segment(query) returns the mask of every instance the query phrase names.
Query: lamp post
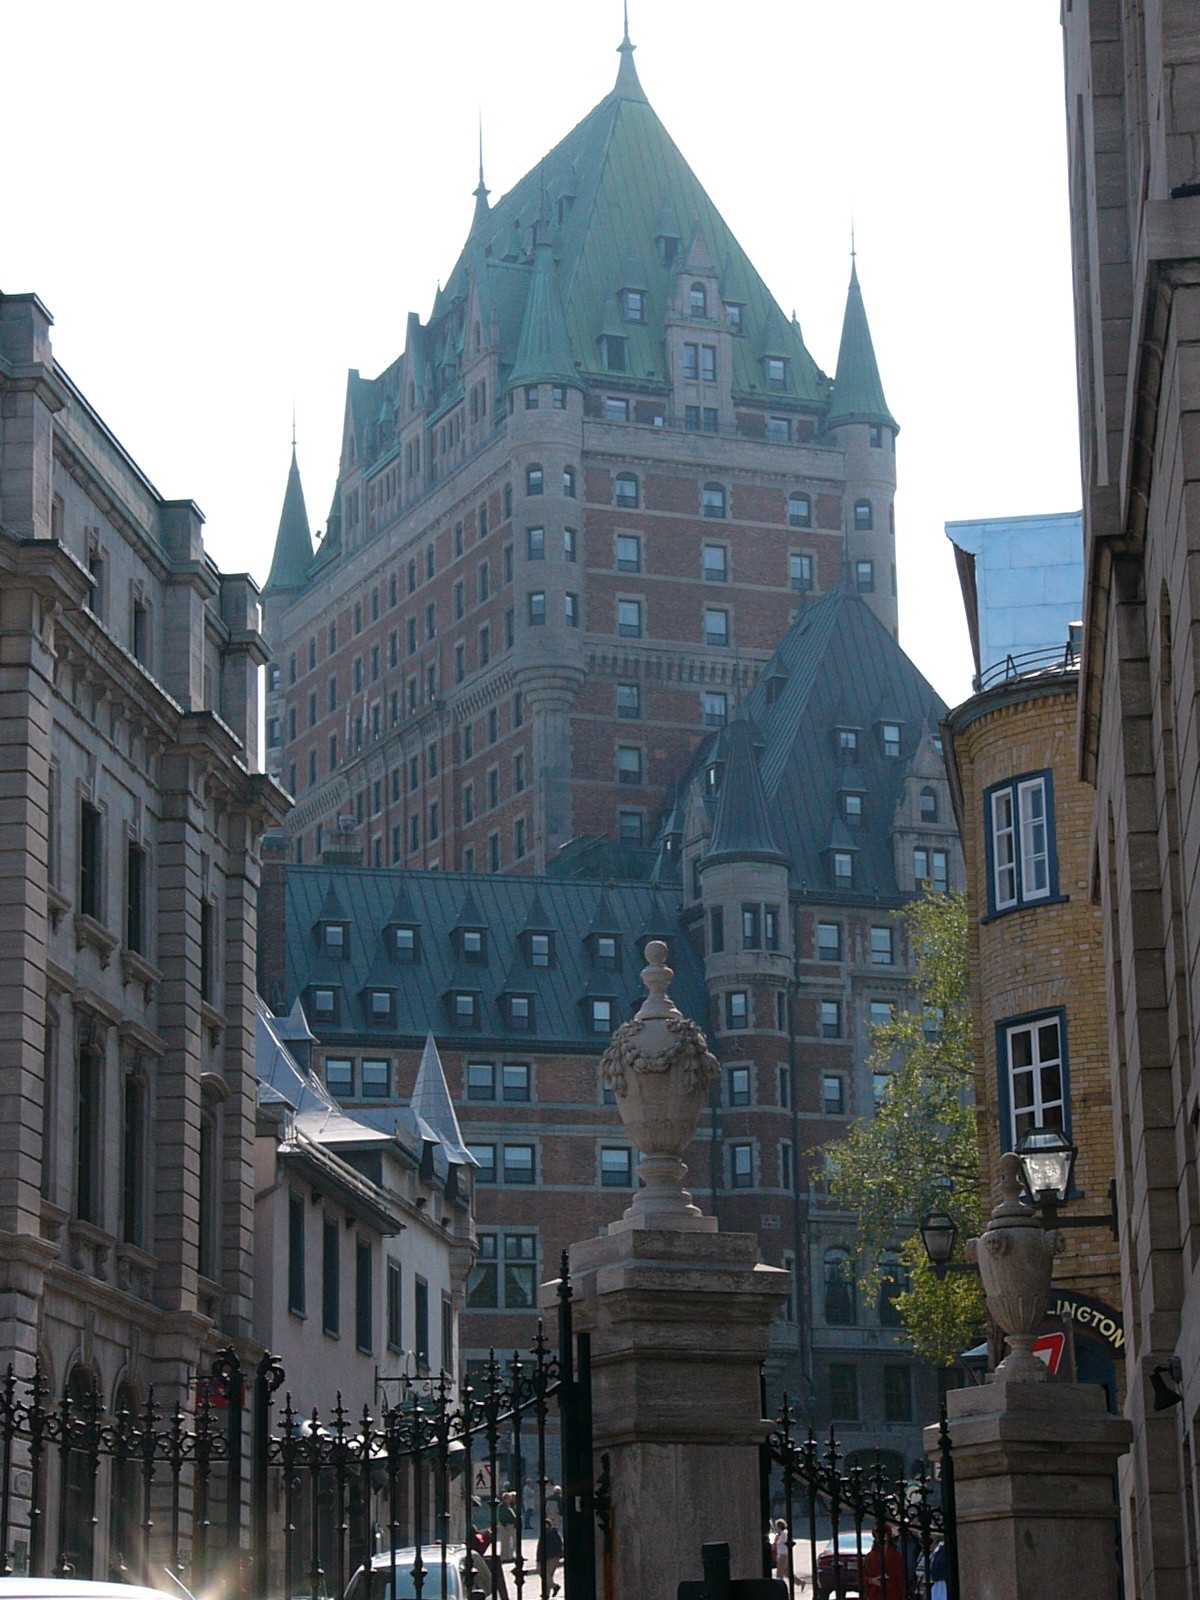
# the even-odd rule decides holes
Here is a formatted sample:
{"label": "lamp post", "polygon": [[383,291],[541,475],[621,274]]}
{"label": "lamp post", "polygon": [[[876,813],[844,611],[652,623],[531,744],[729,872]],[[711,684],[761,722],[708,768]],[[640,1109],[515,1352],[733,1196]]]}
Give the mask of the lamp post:
{"label": "lamp post", "polygon": [[951,1261],[959,1230],[952,1216],[946,1210],[931,1210],[922,1218],[919,1228],[922,1244],[929,1262],[938,1281],[943,1281],[948,1271],[963,1270],[961,1265],[952,1265]]}
{"label": "lamp post", "polygon": [[1048,1229],[1104,1226],[1109,1228],[1115,1241],[1119,1238],[1115,1178],[1110,1180],[1108,1187],[1109,1211],[1103,1214],[1059,1217],[1059,1208],[1069,1203],[1071,1193],[1077,1150],[1062,1129],[1038,1127],[1025,1134],[1015,1147],[1022,1183],[1035,1211],[1039,1214]]}

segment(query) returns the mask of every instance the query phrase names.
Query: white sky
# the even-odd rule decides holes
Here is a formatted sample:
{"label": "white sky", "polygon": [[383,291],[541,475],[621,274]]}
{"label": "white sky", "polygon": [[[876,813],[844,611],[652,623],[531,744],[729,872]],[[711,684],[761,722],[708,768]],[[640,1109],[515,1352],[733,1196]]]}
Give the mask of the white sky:
{"label": "white sky", "polygon": [[[38,292],[56,318],[56,355],[164,495],[195,498],[206,514],[208,546],[220,565],[265,579],[287,471],[293,400],[310,519],[323,527],[337,465],[346,368],[373,375],[400,353],[407,311],[428,315],[437,281],[449,272],[469,225],[476,174],[476,106],[483,106],[486,177],[497,199],[612,87],[621,30],[620,0],[456,0],[451,6],[377,0],[212,0],[187,7],[175,0],[60,0],[52,7],[0,0],[8,157],[0,222],[0,288]],[[860,273],[886,392],[900,424],[897,507],[902,643],[951,703],[969,693],[969,650],[952,556],[941,526],[947,519],[1075,509],[1080,500],[1069,268],[1060,26],[1049,0],[1012,0],[986,7],[959,0],[633,0],[631,26],[642,83],[660,116],[822,366],[834,369],[855,216]]]}

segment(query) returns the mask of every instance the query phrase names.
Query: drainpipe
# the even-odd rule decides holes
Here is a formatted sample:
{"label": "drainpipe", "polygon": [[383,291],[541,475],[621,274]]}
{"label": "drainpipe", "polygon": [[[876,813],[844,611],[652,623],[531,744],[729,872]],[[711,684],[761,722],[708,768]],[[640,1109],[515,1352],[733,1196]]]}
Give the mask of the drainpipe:
{"label": "drainpipe", "polygon": [[788,996],[789,1071],[793,1158],[793,1241],[796,1270],[795,1296],[797,1324],[800,1333],[802,1366],[807,1387],[806,1402],[811,1411],[815,1398],[812,1352],[810,1245],[809,1240],[807,1194],[802,1199],[800,1186],[801,1128],[798,1108],[796,1006],[799,989],[799,907],[793,904],[793,970]]}

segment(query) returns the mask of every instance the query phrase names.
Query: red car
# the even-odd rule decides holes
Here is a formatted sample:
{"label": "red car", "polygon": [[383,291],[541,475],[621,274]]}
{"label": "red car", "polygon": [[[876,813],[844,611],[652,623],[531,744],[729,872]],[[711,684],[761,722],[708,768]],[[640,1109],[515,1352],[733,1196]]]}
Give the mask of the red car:
{"label": "red car", "polygon": [[[828,1541],[818,1550],[815,1583],[816,1593],[825,1600],[833,1596],[840,1600],[851,1595],[864,1596],[859,1555],[859,1541],[855,1531],[839,1532],[836,1552],[832,1541]],[[873,1531],[864,1527],[861,1542],[861,1553],[864,1559],[873,1547]],[[900,1596],[889,1596],[889,1600],[903,1600]]]}

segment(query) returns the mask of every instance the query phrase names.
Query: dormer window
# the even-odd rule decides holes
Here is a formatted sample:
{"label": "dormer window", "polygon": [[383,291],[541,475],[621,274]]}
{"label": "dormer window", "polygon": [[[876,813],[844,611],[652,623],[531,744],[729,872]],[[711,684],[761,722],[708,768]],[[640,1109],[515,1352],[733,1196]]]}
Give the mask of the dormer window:
{"label": "dormer window", "polygon": [[858,734],[856,729],[841,727],[836,730],[836,740],[837,748],[844,754],[851,755],[857,752],[858,744]]}
{"label": "dormer window", "polygon": [[609,999],[593,999],[590,1003],[590,1011],[591,1031],[595,1034],[608,1036],[612,1032],[613,1002]]}
{"label": "dormer window", "polygon": [[313,1017],[316,1021],[329,1023],[337,1020],[337,989],[330,987],[317,987],[310,990],[310,999]]}
{"label": "dormer window", "polygon": [[764,379],[768,390],[776,392],[786,391],[788,387],[788,361],[784,358],[772,356],[766,356],[763,363]]}
{"label": "dormer window", "polygon": [[322,943],[325,953],[335,958],[340,958],[345,954],[348,942],[348,925],[340,922],[327,922],[322,925]]}
{"label": "dormer window", "polygon": [[834,851],[832,855],[832,865],[835,884],[838,888],[851,888],[853,881],[853,856],[851,852]]}
{"label": "dormer window", "polygon": [[926,787],[921,790],[919,800],[920,818],[923,823],[932,823],[937,821],[938,813],[938,804],[936,791],[931,787]]}
{"label": "dormer window", "polygon": [[623,307],[625,320],[630,323],[643,324],[646,320],[646,296],[642,291],[629,289],[623,292]]}
{"label": "dormer window", "polygon": [[529,963],[531,967],[540,968],[549,968],[551,964],[552,952],[552,936],[548,933],[531,933],[528,937],[528,945]]}
{"label": "dormer window", "polygon": [[381,989],[373,988],[368,991],[368,1004],[370,1017],[373,1022],[381,1023],[391,1021],[393,1005],[393,995],[391,989]]}
{"label": "dormer window", "polygon": [[707,318],[707,295],[703,283],[694,282],[689,289],[689,307],[690,313],[693,317],[702,318]]}
{"label": "dormer window", "polygon": [[743,309],[740,304],[731,302],[724,302],[724,310],[726,323],[729,328],[736,333],[740,333],[742,329]]}
{"label": "dormer window", "polygon": [[472,1030],[478,1028],[479,1016],[478,996],[472,992],[457,991],[451,995],[451,1017],[453,1025],[462,1030]]}
{"label": "dormer window", "polygon": [[531,1032],[533,1023],[533,998],[528,995],[509,995],[507,1005],[507,1021],[510,1031]]}
{"label": "dormer window", "polygon": [[396,926],[393,932],[394,950],[397,959],[408,964],[415,964],[419,957],[418,929],[414,926]]}
{"label": "dormer window", "polygon": [[714,798],[719,794],[723,770],[723,762],[712,762],[705,771],[705,785],[708,798]]}
{"label": "dormer window", "polygon": [[901,753],[901,729],[899,724],[890,722],[880,723],[880,735],[883,756],[891,758],[898,758]]}
{"label": "dormer window", "polygon": [[849,827],[857,828],[862,826],[863,818],[863,795],[851,792],[843,794],[843,819]]}
{"label": "dormer window", "polygon": [[595,941],[595,963],[598,968],[610,970],[616,970],[618,965],[618,943],[615,935],[597,935]]}
{"label": "dormer window", "polygon": [[610,372],[625,373],[627,369],[627,345],[625,337],[617,335],[604,335],[601,340],[601,346],[605,369]]}
{"label": "dormer window", "polygon": [[464,961],[474,964],[486,964],[486,936],[483,930],[475,929],[465,929],[460,931],[460,951]]}

